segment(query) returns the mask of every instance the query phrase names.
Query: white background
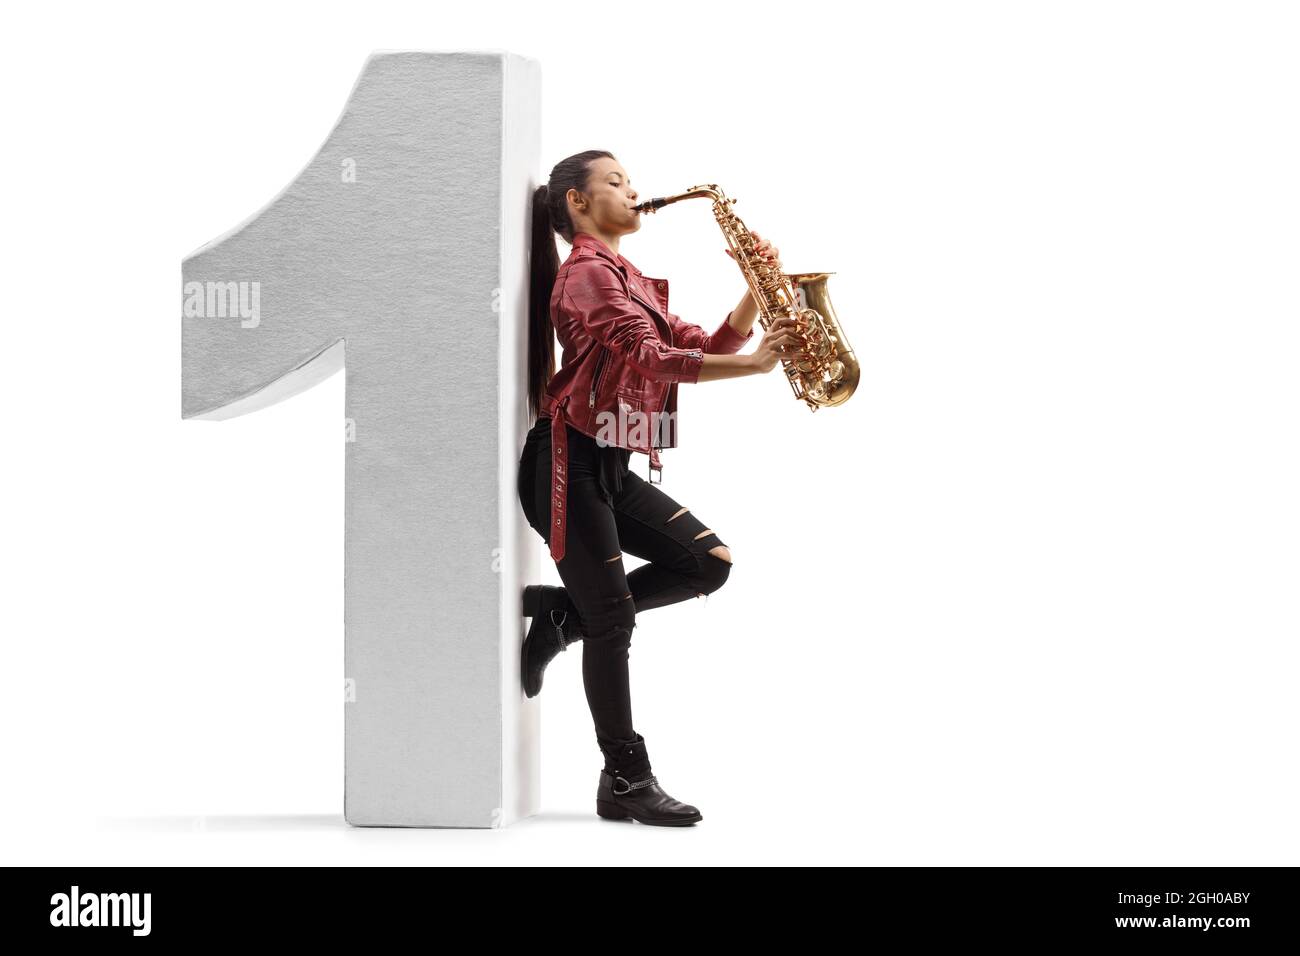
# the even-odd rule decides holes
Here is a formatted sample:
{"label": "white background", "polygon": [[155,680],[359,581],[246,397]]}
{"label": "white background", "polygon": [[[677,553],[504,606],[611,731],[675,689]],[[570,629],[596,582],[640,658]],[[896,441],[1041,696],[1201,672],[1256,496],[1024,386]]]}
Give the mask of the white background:
{"label": "white background", "polygon": [[[793,4],[271,4],[30,6],[10,14],[3,41],[6,492],[3,735],[3,860],[35,864],[449,862],[1295,865],[1300,844],[1296,815],[1298,454],[1299,38],[1294,6],[1258,3]],[[862,386],[846,407],[810,413],[777,373],[682,388],[681,448],[665,453],[665,489],[722,535],[736,562],[721,592],[640,617],[632,650],[634,714],[664,788],[703,810],[704,822],[686,831],[598,821],[593,804],[599,760],[575,652],[557,659],[545,677],[542,814],[501,831],[351,829],[342,820],[343,376],[255,416],[219,423],[180,420],[180,259],[275,197],[324,141],[371,49],[509,49],[543,62],[543,166],[590,147],[613,150],[646,197],[717,181],[750,227],[777,242],[787,271],[833,270],[831,296],[863,366]],[[663,209],[621,248],[646,274],[671,278],[674,312],[711,330],[745,290],[705,202]]]}

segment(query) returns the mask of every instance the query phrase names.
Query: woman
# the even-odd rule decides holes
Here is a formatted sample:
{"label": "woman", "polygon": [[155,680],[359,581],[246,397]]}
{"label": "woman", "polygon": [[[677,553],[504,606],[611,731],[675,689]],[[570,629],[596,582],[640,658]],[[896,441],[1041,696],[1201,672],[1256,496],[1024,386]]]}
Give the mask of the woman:
{"label": "woman", "polygon": [[[687,825],[703,819],[698,810],[665,794],[651,770],[643,736],[632,727],[628,669],[630,641],[638,613],[715,592],[728,578],[732,556],[715,531],[657,487],[628,470],[632,450],[650,454],[652,471],[661,470],[658,449],[675,446],[676,384],[715,381],[771,371],[800,344],[793,319],[781,319],[768,329],[751,355],[736,354],[752,336],[757,307],[748,292],[713,334],[667,311],[667,281],[645,277],[619,251],[620,238],[640,229],[636,190],[625,170],[608,151],[587,151],[561,161],[534,195],[529,358],[529,410],[539,417],[529,433],[519,463],[518,494],[529,523],[549,545],[564,587],[526,587],[523,614],[532,618],[521,659],[525,692],[530,698],[540,692],[545,665],[572,641],[583,640],[583,683],[605,763],[598,788],[597,814],[657,825]],[[756,235],[757,251],[779,267],[778,249]],[[573,249],[561,266],[553,237],[557,232]],[[650,562],[625,573],[624,553]],[[554,369],[554,334],[564,348],[561,369]]]}

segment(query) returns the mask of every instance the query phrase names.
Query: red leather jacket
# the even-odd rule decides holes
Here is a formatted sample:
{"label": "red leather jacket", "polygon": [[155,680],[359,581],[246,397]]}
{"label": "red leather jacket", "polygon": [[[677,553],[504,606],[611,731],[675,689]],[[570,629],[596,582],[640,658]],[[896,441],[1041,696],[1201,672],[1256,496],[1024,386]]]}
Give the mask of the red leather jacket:
{"label": "red leather jacket", "polygon": [[753,329],[742,335],[725,319],[712,334],[668,311],[668,281],[644,276],[628,259],[610,249],[601,239],[584,232],[576,232],[569,257],[560,265],[550,303],[550,315],[563,350],[562,364],[546,387],[539,414],[552,418],[551,556],[558,562],[565,554],[567,459],[565,422],[600,442],[649,454],[651,474],[662,471],[658,449],[676,447],[677,382],[697,382],[705,354],[735,354],[753,337]]}

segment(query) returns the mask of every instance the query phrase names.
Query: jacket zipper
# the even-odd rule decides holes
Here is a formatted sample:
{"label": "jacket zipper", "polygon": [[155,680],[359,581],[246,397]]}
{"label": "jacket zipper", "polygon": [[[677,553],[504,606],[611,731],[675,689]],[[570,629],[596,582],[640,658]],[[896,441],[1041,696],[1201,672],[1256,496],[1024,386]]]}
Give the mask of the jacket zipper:
{"label": "jacket zipper", "polygon": [[607,352],[604,346],[601,346],[601,353],[597,361],[597,365],[589,398],[589,408],[594,408],[598,386],[604,370],[604,364]]}

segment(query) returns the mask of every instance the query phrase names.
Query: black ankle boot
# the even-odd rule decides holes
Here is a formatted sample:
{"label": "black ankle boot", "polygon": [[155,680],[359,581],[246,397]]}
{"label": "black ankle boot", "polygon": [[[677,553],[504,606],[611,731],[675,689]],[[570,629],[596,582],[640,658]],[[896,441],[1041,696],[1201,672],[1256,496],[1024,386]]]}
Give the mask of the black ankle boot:
{"label": "black ankle boot", "polygon": [[651,769],[643,736],[638,733],[635,740],[600,744],[606,760],[606,767],[601,771],[597,793],[596,812],[601,818],[619,820],[630,818],[648,825],[669,826],[691,825],[702,820],[702,815],[697,808],[674,799],[661,788]]}
{"label": "black ankle boot", "polygon": [[583,638],[578,612],[569,599],[565,588],[549,586],[529,586],[524,589],[523,615],[533,619],[521,648],[521,675],[526,696],[531,699],[541,692],[545,667],[559,653],[567,649],[567,645]]}

